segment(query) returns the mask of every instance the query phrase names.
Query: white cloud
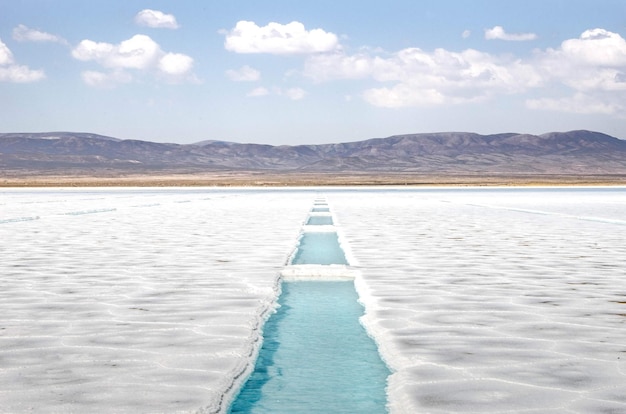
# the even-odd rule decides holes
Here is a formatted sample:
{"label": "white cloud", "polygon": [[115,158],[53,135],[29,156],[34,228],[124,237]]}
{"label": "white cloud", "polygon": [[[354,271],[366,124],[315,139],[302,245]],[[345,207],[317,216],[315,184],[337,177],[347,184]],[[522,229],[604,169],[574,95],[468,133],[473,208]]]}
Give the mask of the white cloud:
{"label": "white cloud", "polygon": [[626,90],[626,40],[618,34],[601,29],[594,29],[583,32],[579,38],[565,40],[558,49],[549,49],[536,55],[538,68],[546,80],[562,84],[575,91],[587,94],[608,92],[621,93]]}
{"label": "white cloud", "polygon": [[45,78],[45,74],[43,70],[32,70],[26,66],[20,65],[13,65],[6,67],[0,67],[0,82],[27,83],[33,82],[41,80]]}
{"label": "white cloud", "polygon": [[319,29],[307,31],[302,23],[295,21],[285,25],[273,22],[261,27],[250,21],[239,21],[231,31],[226,33],[225,48],[230,51],[238,53],[298,54],[307,54],[333,51],[339,48],[338,38],[335,34]]}
{"label": "white cloud", "polygon": [[340,79],[357,79],[369,77],[373,74],[376,63],[379,59],[368,54],[364,53],[353,55],[348,55],[340,52],[338,53],[314,55],[308,58],[305,63],[304,71],[304,75],[318,82]]}
{"label": "white cloud", "polygon": [[619,34],[610,32],[603,29],[595,29],[584,31],[578,39],[570,39],[562,42],[560,51],[556,52],[562,57],[580,64],[595,66],[626,66],[626,41]]}
{"label": "white cloud", "polygon": [[109,72],[108,73],[95,71],[85,71],[81,73],[81,77],[86,84],[93,87],[104,88],[111,88],[115,86],[120,83],[127,83],[132,81],[132,76],[126,72],[119,70],[115,71]]}
{"label": "white cloud", "polygon": [[369,103],[379,107],[396,108],[414,106],[430,106],[443,104],[450,101],[442,93],[435,89],[424,89],[419,87],[415,87],[410,84],[402,83],[389,88],[374,88],[366,90],[363,94],[363,98]]}
{"label": "white cloud", "polygon": [[14,60],[13,55],[11,51],[5,43],[4,44],[0,38],[0,65],[5,66],[3,65],[8,65],[14,63]]}
{"label": "white cloud", "polygon": [[408,48],[386,56],[374,56],[364,53],[350,56],[339,53],[310,57],[305,64],[304,74],[316,81],[325,81],[335,79],[370,79],[383,83],[392,83],[394,85],[368,89],[363,96],[368,102],[374,105],[388,107],[434,105],[453,103],[472,102],[485,99],[496,94],[520,92],[540,84],[542,79],[532,66],[516,60],[496,57],[489,54],[470,49],[460,52],[451,52],[443,49],[427,52],[417,48]]}
{"label": "white cloud", "polygon": [[285,97],[292,100],[300,100],[304,98],[307,94],[305,90],[301,88],[297,87],[285,89],[275,87],[270,90],[264,87],[258,87],[248,92],[246,96],[251,97],[259,97],[271,95]]}
{"label": "white cloud", "polygon": [[50,42],[59,43],[67,45],[67,41],[63,38],[59,36],[44,32],[34,29],[29,28],[22,23],[13,29],[12,35],[13,39],[19,41],[42,42]]}
{"label": "white cloud", "polygon": [[485,29],[485,39],[490,40],[520,41],[526,41],[535,40],[537,37],[537,35],[533,33],[529,33],[511,34],[507,33],[502,26],[496,26],[491,29]]}
{"label": "white cloud", "polygon": [[[152,71],[170,81],[179,81],[185,79],[193,80],[191,73],[193,66],[193,59],[187,55],[176,53],[167,53],[162,50],[159,45],[146,35],[136,35],[131,38],[123,41],[116,45],[104,42],[95,42],[91,40],[82,40],[72,52],[72,57],[82,61],[93,61],[112,71],[108,80],[114,80],[118,78],[111,75],[122,70],[131,69],[143,71]],[[83,76],[84,82],[93,87],[97,82],[90,82]]]}
{"label": "white cloud", "polygon": [[547,84],[565,87],[565,96],[549,96],[526,100],[526,107],[537,110],[546,110],[584,114],[602,114],[623,116],[626,111],[624,95],[626,91],[626,40],[618,34],[602,29],[592,29],[582,33],[579,38],[564,40],[559,48],[536,53],[536,66]]}
{"label": "white cloud", "polygon": [[469,30],[464,30],[461,35],[463,39],[469,38],[471,35],[471,31]]}
{"label": "white cloud", "polygon": [[159,70],[168,75],[181,76],[186,74],[190,72],[193,66],[193,59],[187,55],[176,53],[168,53],[160,58],[158,65]]}
{"label": "white cloud", "polygon": [[83,61],[94,61],[108,68],[127,68],[144,69],[155,64],[161,52],[159,45],[146,35],[136,35],[131,38],[123,41],[118,45],[102,42],[96,42],[89,40],[82,40],[72,52],[72,56],[77,59]]}
{"label": "white cloud", "polygon": [[[364,49],[352,56],[340,51],[310,56],[306,59],[302,74],[316,82],[323,82],[344,79],[357,79],[371,84],[360,93],[364,100],[375,106],[388,107],[432,106],[486,101],[504,95],[517,95],[525,99],[527,107],[535,109],[556,110],[578,113],[617,114],[626,113],[624,94],[626,90],[626,40],[618,34],[602,29],[584,31],[579,38],[564,40],[557,49],[537,50],[529,57],[519,58],[511,54],[498,56],[471,49],[458,52],[441,49],[427,51],[417,48],[408,48],[392,53]],[[535,97],[527,100],[524,95],[532,90]]]}
{"label": "white cloud", "polygon": [[251,97],[257,97],[266,96],[270,93],[268,89],[264,87],[257,87],[250,91],[246,96]]}
{"label": "white cloud", "polygon": [[290,88],[280,92],[280,94],[281,94],[288,97],[289,99],[294,100],[300,100],[304,98],[306,94],[305,90],[301,88]]}
{"label": "white cloud", "polygon": [[138,13],[135,17],[135,23],[141,26],[149,27],[154,28],[160,28],[175,29],[179,28],[179,26],[174,15],[170,14],[166,14],[158,10],[144,9]]}
{"label": "white cloud", "polygon": [[538,110],[544,110],[582,114],[601,114],[610,115],[617,114],[623,116],[626,112],[626,106],[621,99],[616,99],[609,97],[599,97],[587,95],[579,92],[571,96],[560,98],[548,98],[530,99],[526,100],[526,106],[531,109]]}
{"label": "white cloud", "polygon": [[226,74],[231,81],[244,82],[251,82],[260,80],[261,75],[259,71],[246,65],[236,70],[227,70]]}
{"label": "white cloud", "polygon": [[25,83],[33,82],[41,80],[45,78],[45,74],[43,70],[32,70],[26,66],[22,65],[16,64],[13,54],[6,44],[0,39],[0,82]]}

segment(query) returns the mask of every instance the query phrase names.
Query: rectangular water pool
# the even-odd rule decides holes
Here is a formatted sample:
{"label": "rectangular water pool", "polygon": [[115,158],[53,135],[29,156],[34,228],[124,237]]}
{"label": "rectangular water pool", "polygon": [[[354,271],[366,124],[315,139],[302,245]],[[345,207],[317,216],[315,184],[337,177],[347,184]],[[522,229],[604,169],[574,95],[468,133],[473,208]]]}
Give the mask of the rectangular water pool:
{"label": "rectangular water pool", "polygon": [[307,221],[305,225],[333,225],[333,221],[331,216],[310,216]]}
{"label": "rectangular water pool", "polygon": [[344,253],[339,243],[337,233],[331,232],[305,232],[302,236],[296,253],[291,262],[292,265],[307,264],[314,264],[325,265],[336,264],[347,265],[348,263]]}
{"label": "rectangular water pool", "polygon": [[359,323],[359,319],[363,312],[352,282],[322,282],[300,281],[283,283],[283,291],[279,300],[280,308],[268,321],[264,329],[264,342],[253,373],[230,409],[230,413],[269,413],[273,414],[314,413],[386,413],[386,381],[390,372],[379,356],[376,345]]}

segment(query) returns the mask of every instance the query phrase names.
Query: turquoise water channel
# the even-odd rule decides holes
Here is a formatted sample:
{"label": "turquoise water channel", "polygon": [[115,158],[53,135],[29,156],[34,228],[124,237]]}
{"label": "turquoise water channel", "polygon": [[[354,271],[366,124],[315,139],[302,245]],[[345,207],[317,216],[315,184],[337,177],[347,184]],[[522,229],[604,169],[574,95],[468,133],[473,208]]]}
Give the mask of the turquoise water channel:
{"label": "turquoise water channel", "polygon": [[386,380],[390,372],[380,358],[375,344],[358,321],[363,312],[352,281],[296,281],[283,283],[278,312],[269,319],[264,330],[264,342],[253,373],[230,409],[230,413],[276,413],[386,413]]}
{"label": "turquoise water channel", "polygon": [[[263,343],[253,372],[230,408],[229,413],[261,413],[282,414],[313,413],[386,413],[386,382],[390,372],[380,358],[376,345],[359,322],[364,308],[359,304],[353,281],[338,281],[334,280],[314,281],[294,281],[283,281],[278,310],[265,324]],[[336,232],[303,232],[290,265],[348,265],[345,254],[341,246]],[[310,216],[306,225],[333,225],[332,218],[328,216]],[[330,211],[324,203],[317,202],[312,211]]]}
{"label": "turquoise water channel", "polygon": [[317,264],[324,265],[337,264],[348,265],[344,252],[339,243],[337,233],[333,232],[306,232],[301,235],[297,251],[291,262],[292,265],[305,264]]}
{"label": "turquoise water channel", "polygon": [[333,221],[331,216],[310,216],[305,224],[310,225],[333,225]]}

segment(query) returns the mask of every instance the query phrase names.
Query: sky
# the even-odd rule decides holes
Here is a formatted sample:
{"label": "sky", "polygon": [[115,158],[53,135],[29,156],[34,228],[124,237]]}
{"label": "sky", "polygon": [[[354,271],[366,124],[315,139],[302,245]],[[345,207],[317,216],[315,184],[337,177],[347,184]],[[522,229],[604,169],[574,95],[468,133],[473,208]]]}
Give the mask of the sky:
{"label": "sky", "polygon": [[484,134],[511,132],[539,134],[547,132],[589,129],[626,139],[626,1],[622,0],[471,0],[390,0],[384,1],[298,0],[159,0],[0,0],[0,132],[88,132],[122,138],[186,144],[207,140],[283,145],[334,143],[413,133],[463,131]]}

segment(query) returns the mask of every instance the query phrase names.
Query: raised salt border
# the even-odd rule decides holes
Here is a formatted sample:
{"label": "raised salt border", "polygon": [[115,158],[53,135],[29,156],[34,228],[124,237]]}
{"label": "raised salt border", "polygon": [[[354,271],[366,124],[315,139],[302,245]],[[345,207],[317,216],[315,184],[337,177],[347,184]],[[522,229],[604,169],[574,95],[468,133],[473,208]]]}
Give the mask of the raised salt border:
{"label": "raised salt border", "polygon": [[[237,383],[250,372],[258,347],[261,324],[275,306],[278,276],[299,236],[303,211],[310,206],[312,191],[292,189],[240,190],[193,189],[55,190],[0,190],[0,412],[115,412],[119,413],[212,412],[224,410]],[[626,412],[626,245],[622,237],[626,228],[626,188],[565,189],[357,189],[322,189],[332,205],[333,221],[341,226],[339,237],[351,247],[346,252],[366,314],[362,319],[392,371],[387,392],[391,413],[440,412],[504,412],[553,413]]]}

